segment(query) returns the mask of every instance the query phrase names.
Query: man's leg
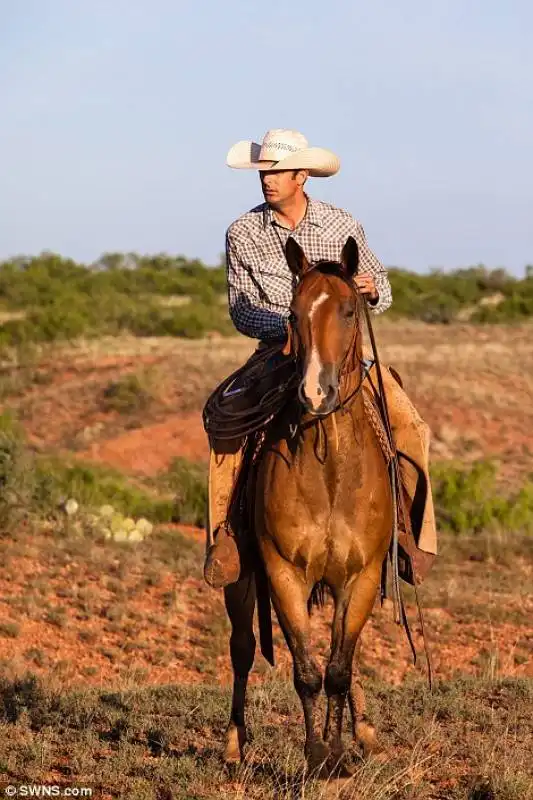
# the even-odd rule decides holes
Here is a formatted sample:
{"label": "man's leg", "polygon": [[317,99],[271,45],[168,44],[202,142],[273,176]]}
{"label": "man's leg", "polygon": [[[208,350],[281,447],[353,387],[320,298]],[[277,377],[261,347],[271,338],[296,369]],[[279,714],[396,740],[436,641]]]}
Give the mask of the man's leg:
{"label": "man's leg", "polygon": [[214,588],[221,588],[238,580],[241,568],[239,553],[234,533],[228,524],[229,507],[233,491],[242,461],[242,439],[232,441],[210,441],[210,453],[208,499],[207,549],[204,567],[204,580]]}
{"label": "man's leg", "polygon": [[[425,423],[403,389],[386,367],[382,367],[382,376],[392,430],[397,450],[405,454],[407,458],[400,457],[399,461],[402,483],[408,504],[407,512],[414,516],[418,519],[414,532],[418,549],[432,555],[437,554],[437,536],[435,515],[429,473],[429,454],[430,432],[429,426]],[[375,387],[378,385],[375,367],[371,367],[370,376]],[[418,470],[423,473],[422,480]]]}
{"label": "man's leg", "polygon": [[[238,580],[243,562],[246,557],[246,543],[241,541],[241,552],[239,550],[231,522],[236,526],[237,522],[228,520],[233,491],[241,468],[246,437],[231,440],[220,440],[210,439],[209,505],[206,560],[204,566],[204,577],[207,583],[215,588],[221,588]],[[293,362],[282,355],[281,344],[260,342],[257,349],[243,367],[244,376],[241,380],[241,386],[231,392],[232,396],[231,406],[233,413],[239,410],[245,411],[253,404],[259,403],[264,394],[287,379],[294,370]],[[287,368],[273,372],[286,362]],[[265,350],[272,351],[270,356]]]}

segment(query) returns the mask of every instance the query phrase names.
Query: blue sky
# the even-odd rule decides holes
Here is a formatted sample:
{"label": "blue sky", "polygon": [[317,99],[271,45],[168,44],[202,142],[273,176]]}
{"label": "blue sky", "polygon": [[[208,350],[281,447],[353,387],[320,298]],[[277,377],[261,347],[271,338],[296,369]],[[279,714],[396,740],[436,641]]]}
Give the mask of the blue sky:
{"label": "blue sky", "polygon": [[180,253],[215,264],[223,247],[225,229],[232,220],[262,199],[256,172],[231,171],[224,163],[228,148],[240,138],[260,139],[269,127],[291,127],[302,131],[311,143],[332,149],[341,156],[341,172],[333,178],[309,180],[309,193],[350,210],[363,223],[370,244],[385,264],[416,268],[465,266],[481,262],[523,274],[524,264],[533,262],[533,52],[530,41],[533,19],[532,0],[379,0],[365,1],[272,0],[253,4],[248,0],[194,0],[0,0],[0,258],[50,249],[86,262],[109,250]]}

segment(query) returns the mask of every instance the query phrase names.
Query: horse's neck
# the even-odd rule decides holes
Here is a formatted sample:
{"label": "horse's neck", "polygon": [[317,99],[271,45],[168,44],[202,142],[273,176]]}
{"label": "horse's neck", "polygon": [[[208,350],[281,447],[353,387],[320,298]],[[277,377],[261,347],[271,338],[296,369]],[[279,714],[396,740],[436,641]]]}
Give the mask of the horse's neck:
{"label": "horse's neck", "polygon": [[363,378],[363,371],[362,358],[354,349],[354,353],[351,354],[340,377],[339,395],[339,399],[341,406],[346,402],[350,402],[350,399],[357,391],[361,386]]}
{"label": "horse's neck", "polygon": [[356,373],[360,378],[362,371],[363,347],[360,323],[358,323],[354,339],[346,358],[343,371],[343,376],[348,376]]}

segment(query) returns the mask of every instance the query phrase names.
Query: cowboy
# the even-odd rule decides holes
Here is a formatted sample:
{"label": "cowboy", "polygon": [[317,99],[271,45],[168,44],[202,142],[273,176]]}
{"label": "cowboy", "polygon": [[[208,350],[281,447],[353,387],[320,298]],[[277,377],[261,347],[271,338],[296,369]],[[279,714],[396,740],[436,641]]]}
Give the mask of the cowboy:
{"label": "cowboy", "polygon": [[[227,278],[230,316],[238,332],[261,341],[259,347],[287,340],[288,322],[295,280],[285,260],[285,246],[289,235],[299,242],[310,264],[322,260],[339,261],[342,248],[350,234],[356,239],[359,250],[359,273],[353,278],[358,290],[367,300],[373,314],[383,313],[392,303],[392,293],[386,270],[368,245],[362,225],[349,212],[310,197],[304,189],[308,177],[329,177],[339,172],[340,162],[336,155],[322,147],[310,147],[302,133],[285,129],[272,129],[266,133],[261,144],[240,140],[228,153],[227,164],[234,169],[258,169],[265,202],[247,212],[230,225],[226,234]],[[420,480],[425,484],[425,503],[410,519],[418,518],[414,538],[405,548],[416,569],[419,582],[436,554],[436,529],[429,475],[429,429],[397,381],[386,367],[381,369],[396,448],[405,455],[400,465],[403,490],[410,513],[420,496]],[[240,467],[243,441],[218,442],[211,439],[208,540],[204,577],[209,586],[220,588],[238,580],[241,570],[238,543],[228,521],[229,499]]]}

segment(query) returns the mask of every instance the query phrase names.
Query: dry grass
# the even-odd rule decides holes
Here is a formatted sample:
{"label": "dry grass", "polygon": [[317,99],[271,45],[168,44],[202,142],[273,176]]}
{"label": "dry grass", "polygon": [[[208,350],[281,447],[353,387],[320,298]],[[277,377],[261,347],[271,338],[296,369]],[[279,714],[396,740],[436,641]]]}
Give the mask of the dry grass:
{"label": "dry grass", "polygon": [[525,681],[458,681],[440,684],[432,695],[417,682],[398,690],[377,684],[368,691],[372,715],[377,724],[384,751],[381,756],[363,763],[354,756],[351,779],[323,782],[306,775],[302,759],[302,716],[291,686],[281,681],[266,681],[249,694],[249,723],[253,736],[244,765],[228,772],[221,760],[223,733],[228,712],[229,695],[215,688],[171,685],[148,689],[134,689],[135,674],[121,685],[92,691],[65,692],[53,681],[43,684],[28,676],[11,681],[3,679],[0,688],[0,758],[6,783],[52,783],[64,786],[89,786],[102,797],[141,800],[214,800],[220,798],[270,800],[416,800],[491,800],[526,800],[533,791],[533,742],[531,723],[533,685]]}

